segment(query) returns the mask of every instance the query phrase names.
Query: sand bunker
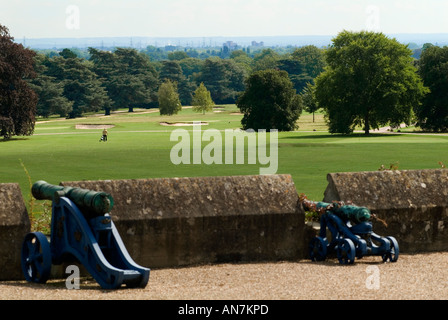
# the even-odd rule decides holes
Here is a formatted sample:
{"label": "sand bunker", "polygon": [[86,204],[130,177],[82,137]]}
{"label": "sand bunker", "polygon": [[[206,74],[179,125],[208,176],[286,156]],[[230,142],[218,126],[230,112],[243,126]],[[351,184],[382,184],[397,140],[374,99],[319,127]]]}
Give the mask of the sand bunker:
{"label": "sand bunker", "polygon": [[115,127],[115,125],[111,124],[76,124],[75,127],[75,129],[109,129]]}
{"label": "sand bunker", "polygon": [[[194,122],[160,122],[160,125],[165,126],[193,126],[193,125],[198,123],[199,122],[192,123]],[[201,125],[207,125],[210,123],[206,122],[200,122]]]}

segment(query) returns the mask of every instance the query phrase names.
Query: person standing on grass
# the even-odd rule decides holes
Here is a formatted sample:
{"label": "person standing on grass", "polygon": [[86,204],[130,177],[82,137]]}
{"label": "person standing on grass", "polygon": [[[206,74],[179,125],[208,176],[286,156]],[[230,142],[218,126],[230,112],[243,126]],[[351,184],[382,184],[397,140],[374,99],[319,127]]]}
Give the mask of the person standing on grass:
{"label": "person standing on grass", "polygon": [[106,128],[105,127],[102,133],[102,139],[103,141],[107,141],[107,138],[108,132]]}

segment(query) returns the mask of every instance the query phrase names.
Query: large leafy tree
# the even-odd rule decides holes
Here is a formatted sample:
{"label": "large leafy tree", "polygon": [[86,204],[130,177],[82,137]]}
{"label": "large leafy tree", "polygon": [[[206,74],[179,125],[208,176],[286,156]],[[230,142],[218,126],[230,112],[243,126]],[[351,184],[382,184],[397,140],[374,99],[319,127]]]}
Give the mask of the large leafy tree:
{"label": "large leafy tree", "polygon": [[419,61],[419,72],[425,85],[430,88],[430,92],[423,100],[422,105],[416,108],[416,115],[418,120],[418,124],[422,129],[434,131],[448,131],[448,47],[426,46]]}
{"label": "large leafy tree", "polygon": [[147,106],[157,102],[158,78],[157,73],[150,61],[148,57],[134,49],[126,48],[119,48],[113,53],[117,56],[118,65],[116,73],[113,77],[111,87],[109,92],[115,103],[123,107],[128,107],[130,113],[134,107],[141,106]]}
{"label": "large leafy tree", "polygon": [[15,43],[13,37],[10,36],[8,28],[4,26],[0,25],[0,135],[7,139],[14,135],[31,135],[34,130],[37,100],[37,96],[26,80],[35,77],[33,62],[34,52],[25,48],[20,44]]}
{"label": "large leafy tree", "polygon": [[330,133],[351,133],[356,126],[363,126],[366,134],[373,130],[385,125],[405,122],[409,123],[413,114],[413,108],[417,106],[427,91],[417,73],[411,57],[412,51],[396,40],[388,38],[384,34],[364,31],[356,33],[343,30],[337,37],[333,39],[333,43],[326,52],[327,68],[316,80],[315,96],[320,107],[325,108]]}
{"label": "large leafy tree", "polygon": [[85,112],[97,111],[108,108],[111,102],[103,85],[96,73],[94,72],[92,62],[79,58],[70,49],[64,49],[59,56],[49,59],[45,62],[47,69],[45,74],[56,79],[57,81],[61,82],[64,88],[63,96],[73,103],[72,109],[68,114],[68,118],[75,118],[81,116]]}
{"label": "large leafy tree", "polygon": [[108,51],[104,51],[93,48],[89,48],[88,51],[90,55],[90,60],[93,64],[93,70],[97,75],[111,100],[111,103],[105,106],[105,115],[110,115],[111,111],[117,109],[119,106],[115,103],[114,96],[110,93],[112,81],[117,72],[118,68],[118,63],[117,58],[114,53]]}
{"label": "large leafy tree", "polygon": [[55,80],[57,79],[46,74],[48,68],[45,63],[49,58],[41,54],[37,54],[34,59],[35,65],[34,67],[37,74],[37,76],[29,82],[30,86],[38,96],[37,111],[37,115],[40,116],[47,117],[53,114],[58,114],[62,117],[66,117],[72,110],[73,101],[69,101],[64,95],[64,87],[63,82]]}
{"label": "large leafy tree", "polygon": [[113,52],[107,52],[92,48],[88,48],[91,55],[90,59],[94,66],[94,70],[101,79],[112,102],[111,108],[115,109],[120,107],[124,107],[128,108],[129,112],[132,112],[134,107],[140,106],[145,107],[157,103],[158,77],[157,72],[146,55],[130,48],[118,48]]}
{"label": "large leafy tree", "polygon": [[295,91],[286,71],[272,70],[268,70],[259,71],[254,73],[248,78],[245,91],[238,100],[237,105],[243,114],[242,124],[244,129],[252,129],[256,130],[263,129],[267,130],[276,129],[280,131],[290,131],[297,128],[297,121],[302,111],[302,99]]}

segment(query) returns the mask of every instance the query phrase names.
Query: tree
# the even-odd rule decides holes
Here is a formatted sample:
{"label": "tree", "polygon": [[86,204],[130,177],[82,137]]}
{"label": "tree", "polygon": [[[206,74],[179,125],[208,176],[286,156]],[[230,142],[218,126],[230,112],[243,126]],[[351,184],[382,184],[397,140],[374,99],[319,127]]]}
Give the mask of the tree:
{"label": "tree", "polygon": [[447,89],[448,85],[448,47],[429,46],[428,44],[423,52],[419,64],[419,73],[423,79],[423,83],[430,89],[430,93],[426,95],[422,102],[422,105],[416,108],[417,125],[423,129],[439,132],[448,131],[448,93]]}
{"label": "tree", "polygon": [[302,100],[303,101],[304,109],[308,112],[313,114],[313,124],[315,121],[315,112],[320,109],[315,98],[315,88],[311,83],[307,83],[306,87],[303,90],[301,94]]}
{"label": "tree", "polygon": [[90,60],[93,64],[93,70],[97,75],[106,90],[111,102],[105,106],[105,115],[110,115],[111,111],[116,109],[120,106],[115,102],[115,96],[111,92],[112,81],[115,76],[117,76],[118,64],[118,60],[116,56],[113,52],[107,51],[103,51],[90,47],[88,51],[90,55]]}
{"label": "tree", "polygon": [[230,59],[235,60],[236,64],[240,66],[245,70],[248,75],[252,72],[252,59],[242,50],[234,50],[236,51],[232,51],[230,55]]}
{"label": "tree", "polygon": [[317,76],[324,71],[326,64],[324,53],[324,51],[312,45],[310,45],[295,50],[292,54],[292,58],[291,59],[300,65],[300,72],[290,74],[291,79],[297,92],[303,91],[307,86],[310,83],[314,84],[314,81]]}
{"label": "tree", "polygon": [[184,80],[184,77],[182,69],[178,61],[174,60],[164,60],[166,61],[162,61],[162,66],[160,70],[159,77],[159,78],[162,82],[167,79],[171,81],[171,82],[175,82],[179,83]]}
{"label": "tree", "polygon": [[164,50],[155,46],[147,46],[146,49],[142,50],[142,52],[146,55],[153,61],[160,61],[168,58],[168,53]]}
{"label": "tree", "polygon": [[316,82],[315,95],[319,106],[325,109],[330,133],[352,133],[356,126],[364,126],[364,133],[368,135],[371,129],[376,129],[387,124],[410,123],[412,116],[413,108],[419,104],[421,99],[427,91],[416,71],[411,57],[412,51],[396,40],[388,38],[384,34],[364,31],[356,33],[343,30],[334,40],[330,48],[326,51],[327,69],[317,77]]}
{"label": "tree", "polygon": [[202,112],[204,115],[206,111],[211,111],[213,107],[214,103],[211,97],[210,93],[204,85],[202,82],[199,87],[195,90],[194,95],[192,102],[193,107],[193,111],[198,112]]}
{"label": "tree", "polygon": [[192,97],[191,93],[194,89],[191,83],[187,81],[186,77],[184,76],[183,71],[179,62],[174,60],[172,61],[162,61],[162,65],[159,76],[160,83],[167,79],[176,84],[179,94],[180,99],[182,104],[187,105],[191,104]]}
{"label": "tree", "polygon": [[280,56],[278,53],[271,49],[263,49],[262,51],[254,56],[253,63],[253,70],[255,71],[259,71],[269,69],[273,69],[277,68],[279,60],[280,60]]}
{"label": "tree", "polygon": [[293,53],[283,55],[278,59],[277,66],[280,70],[287,71],[296,91],[301,92],[304,90],[308,83],[314,84],[314,79],[323,71],[326,64],[325,60],[324,51],[312,45],[296,49]]}
{"label": "tree", "polygon": [[147,107],[157,102],[158,75],[155,69],[146,55],[138,52],[134,49],[126,48],[118,48],[113,52],[102,51],[92,48],[88,48],[91,55],[90,61],[93,63],[95,72],[97,73],[104,85],[112,102],[110,108],[115,109],[122,107],[127,107],[129,112],[132,112],[134,107],[139,106]]}
{"label": "tree", "polygon": [[214,102],[222,104],[231,103],[235,102],[239,93],[244,91],[244,82],[246,77],[246,73],[244,69],[236,64],[236,62],[230,59],[225,60],[218,58],[210,58],[205,60],[198,80],[203,83],[208,89]]}
{"label": "tree", "polygon": [[302,111],[302,99],[295,91],[286,71],[272,70],[263,70],[254,73],[248,78],[245,91],[240,97],[237,102],[238,107],[244,115],[242,121],[243,129],[253,129],[255,130],[264,129],[268,130],[275,129],[282,131],[290,131],[297,128],[297,121]]}
{"label": "tree", "polygon": [[10,36],[8,28],[4,26],[0,25],[0,134],[4,139],[8,139],[13,135],[31,135],[34,130],[37,100],[37,96],[28,84],[27,79],[32,79],[35,75],[33,64],[33,59],[35,52],[25,48],[20,44],[14,43],[14,38]]}
{"label": "tree", "polygon": [[303,71],[313,79],[317,77],[321,72],[323,72],[326,65],[324,51],[320,49],[313,45],[309,45],[296,49],[292,54],[292,59],[297,61],[302,65]]}
{"label": "tree", "polygon": [[201,59],[195,58],[187,58],[180,61],[179,62],[180,65],[182,69],[184,76],[188,78],[193,77],[200,72],[202,68],[203,62]]}
{"label": "tree", "polygon": [[80,117],[84,112],[96,112],[102,109],[106,109],[110,106],[111,102],[108,96],[105,88],[95,72],[93,63],[84,59],[79,58],[68,49],[64,49],[60,56],[49,59],[44,62],[47,68],[44,74],[54,78],[62,84],[64,88],[63,96],[72,102],[72,109],[67,116],[70,118]]}
{"label": "tree", "polygon": [[66,48],[64,49],[60,52],[60,56],[66,59],[75,58],[79,57],[71,50]]}
{"label": "tree", "polygon": [[130,113],[135,106],[146,106],[150,105],[157,100],[158,76],[148,57],[140,53],[134,49],[126,48],[118,48],[114,53],[117,60],[117,67],[111,77],[110,87],[108,89],[109,93],[113,100],[116,106],[127,107]]}
{"label": "tree", "polygon": [[46,73],[48,69],[44,62],[49,59],[41,54],[37,54],[34,59],[34,68],[37,74],[35,78],[29,81],[29,85],[38,96],[37,111],[37,115],[45,117],[48,117],[53,114],[57,114],[64,118],[72,111],[73,101],[69,101],[64,95],[64,87],[63,82],[57,81],[56,78],[49,76]]}
{"label": "tree", "polygon": [[178,61],[189,57],[187,53],[183,51],[173,51],[175,52],[168,53],[168,59],[171,60],[178,60]]}
{"label": "tree", "polygon": [[165,80],[165,82],[160,85],[158,93],[158,97],[159,105],[160,115],[171,115],[176,114],[181,111],[182,107],[177,90],[177,88],[175,84],[169,80]]}

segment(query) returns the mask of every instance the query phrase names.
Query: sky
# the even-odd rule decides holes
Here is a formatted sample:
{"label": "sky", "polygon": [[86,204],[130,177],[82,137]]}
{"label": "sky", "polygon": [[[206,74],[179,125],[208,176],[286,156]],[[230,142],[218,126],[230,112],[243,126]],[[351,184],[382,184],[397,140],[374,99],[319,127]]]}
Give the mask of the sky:
{"label": "sky", "polygon": [[359,31],[364,30],[380,31],[387,34],[412,33],[448,33],[448,1],[443,0],[277,0],[89,0],[0,0],[0,24],[7,26],[11,35],[17,39],[31,38],[136,37],[204,37],[227,36],[277,36],[300,35],[334,35],[343,30]]}

